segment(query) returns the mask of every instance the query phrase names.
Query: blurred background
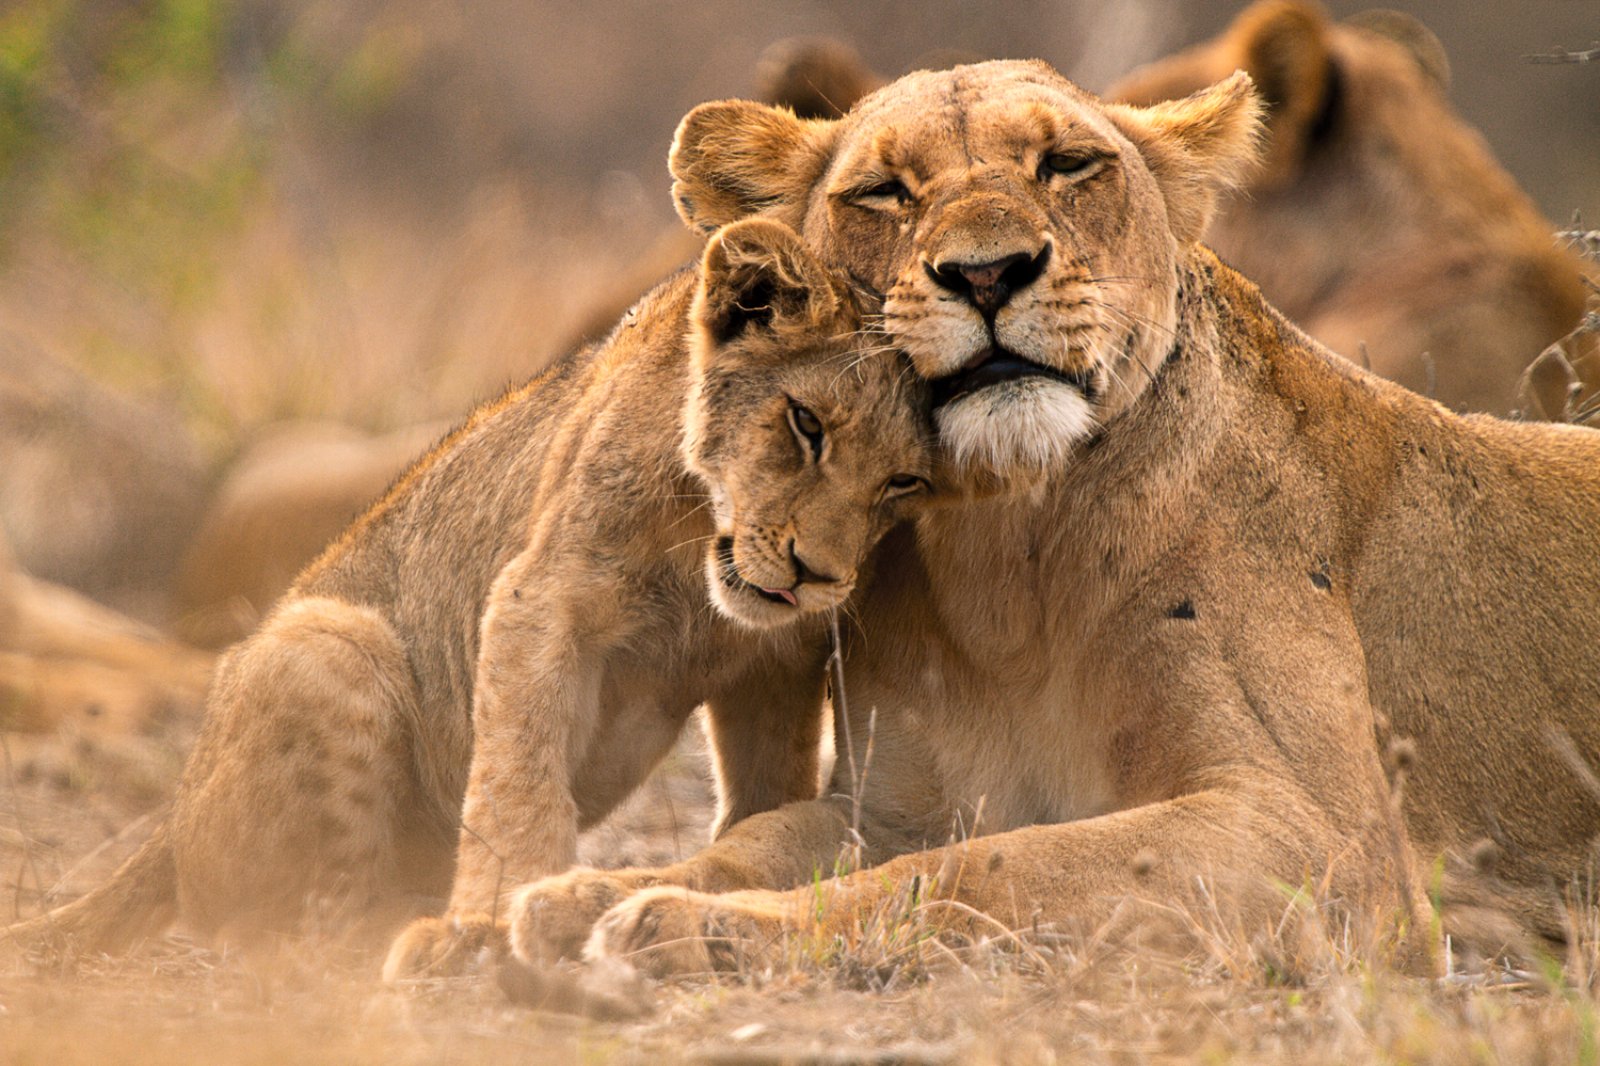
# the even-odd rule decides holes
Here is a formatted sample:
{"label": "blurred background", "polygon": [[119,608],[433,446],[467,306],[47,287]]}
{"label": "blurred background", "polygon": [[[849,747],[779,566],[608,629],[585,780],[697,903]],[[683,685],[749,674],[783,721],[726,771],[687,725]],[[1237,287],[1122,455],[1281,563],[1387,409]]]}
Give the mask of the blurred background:
{"label": "blurred background", "polygon": [[[750,94],[758,54],[777,37],[832,34],[853,42],[876,69],[894,75],[948,49],[988,57],[1043,57],[1094,89],[1131,67],[1221,30],[1242,4],[1209,0],[1094,0],[993,4],[956,0],[531,3],[501,0],[12,0],[0,8],[0,327],[118,388],[169,403],[197,439],[202,465],[214,470],[268,421],[317,414],[374,430],[459,414],[474,400],[542,365],[596,297],[672,222],[664,160],[675,122],[697,101]],[[1597,0],[1537,0],[1516,4],[1420,0],[1403,5],[1440,35],[1454,64],[1454,101],[1553,220],[1600,219],[1600,64],[1531,64],[1527,56],[1600,39]],[[1367,5],[1332,2],[1337,16]]]}
{"label": "blurred background", "polygon": [[[1044,57],[1089,88],[1222,29],[1244,5],[1230,0],[1093,0],[988,4],[967,0],[812,0],[529,2],[513,0],[0,0],[0,463],[0,531],[23,568],[214,647],[246,632],[294,572],[240,576],[241,558],[306,559],[434,435],[478,400],[539,369],[591,321],[595,308],[644,287],[636,261],[681,253],[664,160],[677,120],[698,101],[753,93],[762,50],[789,35],[832,35],[856,45],[869,65],[887,76],[952,57]],[[1453,99],[1554,223],[1600,218],[1600,63],[1533,63],[1532,55],[1588,47],[1600,37],[1598,0],[1533,0],[1518,5],[1420,0],[1405,6],[1442,37],[1454,69]],[[173,583],[206,587],[240,608],[163,599]],[[235,547],[204,559],[207,532]],[[281,441],[274,426],[324,420]],[[1366,5],[1338,0],[1331,13],[1348,16]],[[306,544],[268,548],[298,528]],[[221,625],[182,626],[221,610]]]}

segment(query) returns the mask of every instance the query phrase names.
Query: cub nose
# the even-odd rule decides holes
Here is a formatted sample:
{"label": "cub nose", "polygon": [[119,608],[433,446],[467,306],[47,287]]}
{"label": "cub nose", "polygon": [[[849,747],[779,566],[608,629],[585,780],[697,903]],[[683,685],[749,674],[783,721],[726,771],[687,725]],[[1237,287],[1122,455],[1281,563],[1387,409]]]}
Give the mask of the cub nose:
{"label": "cub nose", "polygon": [[1037,254],[1019,252],[993,261],[978,263],[947,261],[935,264],[925,262],[924,266],[930,278],[941,287],[962,297],[972,304],[986,317],[991,317],[1007,303],[1013,294],[1034,282],[1043,272],[1051,252],[1051,245],[1047,242]]}
{"label": "cub nose", "polygon": [[840,578],[819,572],[807,564],[797,553],[794,541],[789,542],[789,556],[796,575],[795,588],[805,583],[828,584],[837,583]]}

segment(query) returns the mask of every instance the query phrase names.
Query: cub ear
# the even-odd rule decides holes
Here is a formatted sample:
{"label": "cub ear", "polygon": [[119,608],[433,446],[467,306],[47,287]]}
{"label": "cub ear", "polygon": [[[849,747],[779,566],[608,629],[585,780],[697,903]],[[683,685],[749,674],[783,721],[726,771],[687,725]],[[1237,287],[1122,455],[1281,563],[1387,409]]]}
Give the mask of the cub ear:
{"label": "cub ear", "polygon": [[1285,183],[1295,174],[1333,101],[1335,69],[1329,45],[1330,21],[1321,8],[1301,0],[1261,0],[1241,14],[1227,34],[1234,49],[1235,63],[1249,74],[1266,108],[1267,142],[1263,168],[1254,181],[1260,187],[1273,187]]}
{"label": "cub ear", "polygon": [[762,99],[772,104],[789,108],[801,119],[838,119],[858,100],[885,83],[869,68],[856,50],[846,43],[831,37],[793,37],[775,42],[764,51],[757,65],[758,92]]}
{"label": "cub ear", "polygon": [[1202,238],[1220,192],[1237,185],[1257,162],[1262,126],[1262,106],[1248,75],[1238,70],[1223,81],[1183,99],[1143,108],[1107,104],[1109,115],[1140,150],[1163,193],[1171,228],[1180,245]]}
{"label": "cub ear", "polygon": [[703,255],[700,282],[691,318],[712,346],[722,346],[751,330],[799,329],[816,332],[828,327],[841,302],[825,267],[789,227],[767,219],[750,219],[727,226],[713,234]]}
{"label": "cub ear", "polygon": [[674,201],[680,215],[693,228],[705,234],[722,225],[760,213],[799,225],[810,187],[820,176],[833,146],[835,122],[799,119],[789,110],[738,100],[703,104],[691,111],[679,124],[669,155]]}

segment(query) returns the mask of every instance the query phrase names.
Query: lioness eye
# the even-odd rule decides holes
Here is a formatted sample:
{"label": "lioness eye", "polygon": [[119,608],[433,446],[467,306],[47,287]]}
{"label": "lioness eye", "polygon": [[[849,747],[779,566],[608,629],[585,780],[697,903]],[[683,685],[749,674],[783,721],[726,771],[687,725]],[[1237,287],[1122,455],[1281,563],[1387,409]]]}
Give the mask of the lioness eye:
{"label": "lioness eye", "polygon": [[860,190],[854,194],[853,199],[869,206],[880,206],[892,201],[896,205],[903,205],[910,202],[912,198],[910,191],[900,180],[890,179]]}
{"label": "lioness eye", "polygon": [[791,402],[788,411],[788,418],[792,430],[812,459],[820,460],[822,454],[825,438],[822,424],[815,414],[802,405]]}
{"label": "lioness eye", "polygon": [[1041,161],[1039,169],[1039,180],[1047,180],[1052,176],[1081,177],[1097,169],[1102,161],[1100,157],[1091,154],[1071,153],[1048,153]]}

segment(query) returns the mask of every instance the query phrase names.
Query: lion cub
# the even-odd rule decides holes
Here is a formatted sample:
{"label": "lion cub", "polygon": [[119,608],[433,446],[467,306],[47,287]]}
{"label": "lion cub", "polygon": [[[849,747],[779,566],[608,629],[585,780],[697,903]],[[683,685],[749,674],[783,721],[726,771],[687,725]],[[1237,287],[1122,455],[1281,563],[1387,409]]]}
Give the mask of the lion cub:
{"label": "lion cub", "polygon": [[384,933],[452,885],[446,918],[416,922],[395,945],[384,971],[390,978],[435,969],[490,934],[500,893],[574,864],[578,831],[609,813],[670,749],[694,708],[705,703],[718,781],[718,832],[745,816],[817,794],[828,613],[849,597],[872,546],[930,486],[926,399],[898,355],[861,330],[861,314],[847,281],[825,269],[790,230],[772,221],[743,221],[716,234],[699,268],[664,282],[636,311],[652,328],[620,327],[606,343],[562,361],[533,383],[476,412],[302,575],[259,632],[228,654],[209,699],[207,720],[168,821],[104,887],[15,931],[67,935],[78,948],[111,948],[178,916],[202,935],[361,924]]}

